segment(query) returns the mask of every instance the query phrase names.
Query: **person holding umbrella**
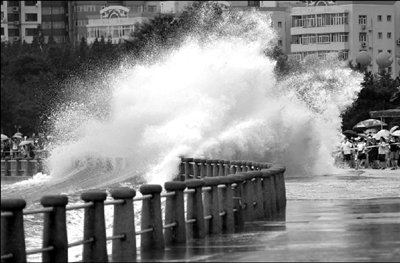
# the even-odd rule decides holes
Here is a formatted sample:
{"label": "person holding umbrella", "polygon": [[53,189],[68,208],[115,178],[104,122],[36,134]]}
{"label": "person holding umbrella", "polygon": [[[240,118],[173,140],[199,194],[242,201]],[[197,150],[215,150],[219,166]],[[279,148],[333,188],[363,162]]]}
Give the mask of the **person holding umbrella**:
{"label": "person holding umbrella", "polygon": [[357,137],[356,140],[357,141],[356,148],[356,165],[355,169],[358,170],[360,167],[364,167],[366,160],[366,142],[365,142],[363,137]]}
{"label": "person holding umbrella", "polygon": [[386,141],[384,137],[382,137],[381,136],[380,141],[378,144],[378,157],[380,164],[380,168],[382,169],[386,169],[387,167],[387,156],[389,152],[389,145]]}

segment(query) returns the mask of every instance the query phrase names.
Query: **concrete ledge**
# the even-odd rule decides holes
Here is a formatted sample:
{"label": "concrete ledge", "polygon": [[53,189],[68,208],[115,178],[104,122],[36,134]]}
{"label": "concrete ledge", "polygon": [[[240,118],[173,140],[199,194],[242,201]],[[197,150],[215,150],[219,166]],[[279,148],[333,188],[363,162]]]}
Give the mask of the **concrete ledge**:
{"label": "concrete ledge", "polygon": [[186,183],[181,181],[169,181],[164,183],[164,187],[167,191],[184,190],[186,187]]}
{"label": "concrete ledge", "polygon": [[132,198],[136,196],[136,191],[133,189],[126,187],[122,187],[120,188],[116,188],[111,190],[110,193],[113,198],[118,199],[127,199]]}
{"label": "concrete ledge", "polygon": [[182,157],[181,160],[183,162],[193,162],[194,158],[184,157]]}
{"label": "concrete ledge", "polygon": [[86,192],[81,194],[81,199],[85,201],[104,201],[106,198],[107,197],[107,193],[102,191],[95,190],[93,191]]}
{"label": "concrete ledge", "polygon": [[221,184],[220,177],[205,177],[204,179],[203,177],[204,185],[207,186],[215,186],[219,184]]}
{"label": "concrete ledge", "polygon": [[26,207],[26,201],[23,199],[4,199],[6,200],[1,199],[1,210],[3,211],[7,211],[20,210]]}
{"label": "concrete ledge", "polygon": [[46,195],[48,196],[44,196],[40,199],[40,203],[44,206],[46,207],[51,206],[65,206],[68,202],[68,196],[64,195]]}
{"label": "concrete ledge", "polygon": [[162,189],[162,187],[161,185],[153,184],[144,184],[146,185],[141,185],[139,189],[140,191],[143,195],[157,193],[161,193]]}
{"label": "concrete ledge", "polygon": [[201,179],[190,179],[185,181],[187,187],[190,188],[194,188],[204,186],[204,181]]}

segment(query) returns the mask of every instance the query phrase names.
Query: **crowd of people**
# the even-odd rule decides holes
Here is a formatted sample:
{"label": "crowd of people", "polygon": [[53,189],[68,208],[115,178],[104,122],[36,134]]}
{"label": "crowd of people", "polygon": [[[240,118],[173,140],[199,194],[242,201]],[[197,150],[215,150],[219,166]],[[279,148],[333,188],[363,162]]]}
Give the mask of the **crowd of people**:
{"label": "crowd of people", "polygon": [[45,158],[47,155],[47,147],[51,140],[51,136],[45,136],[42,132],[37,135],[35,133],[29,137],[17,132],[11,138],[4,134],[1,134],[1,159],[31,158]]}
{"label": "crowd of people", "polygon": [[400,165],[400,137],[390,135],[387,137],[382,136],[377,138],[378,137],[371,135],[366,135],[354,137],[345,137],[340,147],[341,158],[340,162],[344,167],[358,169],[364,168],[381,169],[393,169],[391,170],[399,169]]}

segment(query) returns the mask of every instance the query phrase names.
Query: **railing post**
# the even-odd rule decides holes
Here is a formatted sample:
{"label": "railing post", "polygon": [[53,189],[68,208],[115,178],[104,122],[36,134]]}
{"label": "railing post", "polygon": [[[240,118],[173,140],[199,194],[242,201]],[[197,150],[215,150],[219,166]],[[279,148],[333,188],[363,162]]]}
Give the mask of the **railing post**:
{"label": "railing post", "polygon": [[206,177],[212,177],[213,175],[212,164],[212,160],[206,160],[205,164],[206,166]]}
{"label": "railing post", "polygon": [[202,197],[202,186],[204,185],[204,181],[201,179],[192,179],[186,181],[186,185],[188,189],[194,189],[195,192],[187,195],[187,219],[195,219],[196,221],[188,225],[187,229],[187,233],[189,237],[198,238],[205,238],[205,232],[204,215]]}
{"label": "railing post", "polygon": [[9,162],[9,167],[10,175],[14,177],[14,176],[18,176],[19,174],[19,161],[16,159],[11,160],[7,161]]}
{"label": "railing post", "polygon": [[219,215],[220,209],[219,210],[218,184],[220,184],[220,181],[218,177],[208,177],[203,179],[206,186],[211,187],[211,190],[203,192],[204,200],[204,212],[205,216],[211,215],[213,217],[210,219],[205,221],[205,230],[207,234],[220,234],[222,229],[221,224],[221,219]]}
{"label": "railing post", "polygon": [[261,170],[262,182],[262,187],[263,201],[264,213],[264,217],[267,219],[272,219],[273,213],[271,194],[271,188],[270,190],[271,185],[270,181],[271,181],[272,172],[266,169]]}
{"label": "railing post", "polygon": [[200,176],[200,167],[201,163],[199,166],[200,160],[201,159],[195,159],[194,157],[193,162],[193,178],[199,178]]}
{"label": "railing post", "polygon": [[214,160],[216,159],[212,160],[212,166],[213,164],[212,172],[212,176],[214,177],[218,176],[219,172],[219,166],[218,164],[219,160]]}
{"label": "railing post", "polygon": [[141,234],[141,250],[143,251],[153,249],[163,249],[165,246],[163,232],[163,227],[160,194],[162,190],[161,185],[151,184],[140,185],[140,191],[143,195],[147,195],[151,194],[153,196],[149,199],[144,199],[142,203],[142,209],[141,226],[142,230],[144,229],[153,228],[153,231]]}
{"label": "railing post", "polygon": [[241,172],[243,173],[239,173],[244,177],[245,180],[243,184],[243,190],[242,192],[244,197],[245,209],[245,219],[246,221],[250,221],[254,219],[255,218],[254,205],[253,206],[254,198],[254,194],[253,182],[251,181],[252,177],[247,174],[247,172]]}
{"label": "railing post", "polygon": [[24,231],[23,214],[23,209],[26,205],[26,201],[22,199],[1,199],[1,212],[11,212],[13,215],[1,217],[1,255],[12,254],[12,257],[8,259],[3,259],[2,262],[26,262],[26,252]]}
{"label": "railing post", "polygon": [[32,175],[34,175],[38,173],[38,161],[35,159],[31,160],[29,160],[29,168],[31,172]]}
{"label": "railing post", "polygon": [[55,248],[50,251],[46,251],[42,252],[42,262],[68,262],[68,241],[67,236],[66,213],[66,206],[68,202],[68,197],[65,195],[49,195],[47,196],[43,196],[40,201],[43,207],[53,207],[53,211],[44,213],[43,236],[43,247],[53,246]]}
{"label": "railing post", "polygon": [[172,182],[165,182],[164,187],[167,192],[175,191],[175,195],[166,197],[165,214],[165,224],[176,222],[176,226],[172,228],[165,229],[164,233],[165,243],[167,244],[182,243],[186,242],[186,226],[185,221],[184,198],[184,194],[183,192],[187,185],[183,182],[170,181]]}
{"label": "railing post", "polygon": [[270,189],[269,193],[269,197],[271,201],[271,215],[273,219],[277,214],[277,207],[275,183],[275,176],[273,171],[272,171],[268,181],[269,183],[269,189]]}
{"label": "railing post", "polygon": [[224,176],[226,176],[232,173],[230,173],[230,168],[231,164],[230,164],[231,162],[227,160],[225,161],[224,162],[224,168],[225,166],[224,172]]}
{"label": "railing post", "polygon": [[190,162],[193,161],[193,158],[190,158],[182,157],[181,160],[184,166],[184,176],[185,180],[190,179],[191,179],[190,172],[191,171],[190,166]]}
{"label": "railing post", "polygon": [[260,219],[264,217],[263,200],[262,189],[261,180],[260,175],[261,177],[261,172],[257,171],[251,171],[246,173],[248,175],[246,175],[250,182],[253,194],[253,199],[252,203],[253,203],[254,218],[256,219]]}
{"label": "railing post", "polygon": [[28,173],[31,171],[29,171],[28,160],[24,159],[23,159],[19,161],[20,163],[20,171],[19,171],[22,176],[29,176],[32,174]]}
{"label": "railing post", "polygon": [[107,262],[108,260],[106,241],[105,219],[104,216],[104,201],[107,195],[105,192],[99,191],[89,191],[81,194],[81,199],[86,202],[93,202],[93,206],[84,208],[84,240],[89,240],[87,239],[93,238],[95,241],[83,244],[83,249],[82,262]]}
{"label": "railing post", "polygon": [[[225,185],[225,187],[224,188],[220,188],[220,200],[221,202],[220,212],[226,211],[225,212],[225,214],[222,218],[222,230],[227,233],[231,233],[234,232],[235,228],[234,220],[233,207],[233,201],[232,184],[234,181],[233,177],[224,176],[219,178],[221,184]],[[222,211],[221,210],[222,208],[224,210]]]}
{"label": "railing post", "polygon": [[199,165],[200,173],[200,177],[202,178],[206,177],[207,173],[206,168],[206,162],[205,164],[206,160],[204,159],[199,159]]}
{"label": "railing post", "polygon": [[218,164],[219,168],[218,167],[219,173],[218,171],[218,176],[224,176],[225,169],[224,166],[225,161],[223,160],[218,160]]}
{"label": "railing post", "polygon": [[242,203],[242,186],[244,179],[245,178],[241,175],[231,175],[236,186],[234,187],[233,188],[233,207],[236,211],[235,213],[234,211],[235,230],[238,231],[242,231],[244,227],[244,217]]}
{"label": "railing post", "polygon": [[8,169],[9,165],[8,160],[4,159],[1,159],[1,174],[2,178],[4,176],[8,176],[9,168]]}
{"label": "railing post", "polygon": [[236,170],[237,162],[235,161],[231,161],[230,164],[230,172],[228,173],[232,174],[236,174],[236,172],[237,168]]}
{"label": "railing post", "polygon": [[114,205],[113,232],[113,236],[120,235],[124,234],[124,238],[120,239],[112,239],[112,262],[132,262],[136,260],[136,240],[135,221],[133,199],[136,194],[136,190],[125,187],[120,188],[112,189],[110,192],[111,196],[116,200],[123,200],[123,203]]}

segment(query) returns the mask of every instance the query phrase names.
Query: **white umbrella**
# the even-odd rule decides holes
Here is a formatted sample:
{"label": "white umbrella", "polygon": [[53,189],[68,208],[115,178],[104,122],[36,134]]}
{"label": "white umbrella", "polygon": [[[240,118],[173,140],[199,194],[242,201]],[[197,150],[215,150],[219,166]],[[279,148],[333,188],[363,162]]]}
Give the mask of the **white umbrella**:
{"label": "white umbrella", "polygon": [[19,145],[19,146],[28,145],[26,144],[31,144],[34,142],[30,140],[24,140],[26,141],[22,141]]}
{"label": "white umbrella", "polygon": [[395,126],[393,127],[389,130],[391,134],[392,133],[397,129],[400,127],[399,126]]}
{"label": "white umbrella", "polygon": [[6,134],[1,134],[1,141],[9,139],[8,138],[8,136],[4,135]]}
{"label": "white umbrella", "polygon": [[393,132],[390,134],[393,136],[400,137],[400,130],[397,130]]}
{"label": "white umbrella", "polygon": [[389,130],[383,129],[382,129],[373,136],[376,139],[381,139],[379,138],[384,137],[386,139],[388,138],[390,134]]}

